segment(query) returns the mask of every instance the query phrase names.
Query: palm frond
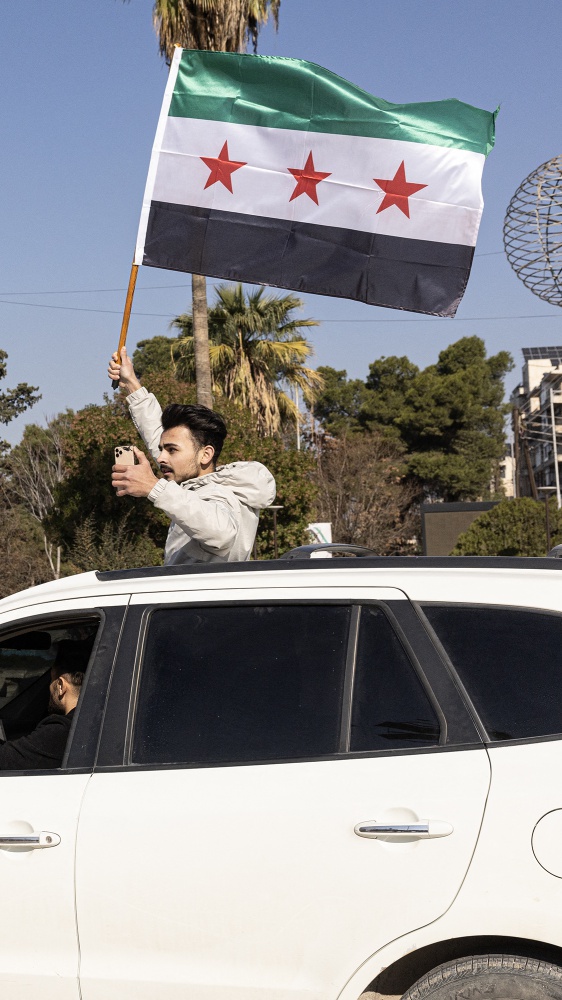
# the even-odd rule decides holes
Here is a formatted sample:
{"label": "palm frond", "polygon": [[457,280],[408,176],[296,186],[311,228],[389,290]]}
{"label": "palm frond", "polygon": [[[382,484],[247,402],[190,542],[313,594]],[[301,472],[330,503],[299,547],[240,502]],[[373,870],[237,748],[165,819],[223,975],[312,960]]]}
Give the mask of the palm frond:
{"label": "palm frond", "polygon": [[257,52],[258,38],[260,27],[267,22],[269,15],[273,17],[275,28],[278,31],[279,17],[279,11],[281,0],[248,0],[248,13],[247,36],[252,45],[254,53]]}
{"label": "palm frond", "polygon": [[[306,402],[312,403],[324,385],[322,376],[304,363],[314,354],[313,344],[302,334],[302,328],[316,326],[315,319],[299,319],[294,313],[304,305],[293,293],[281,295],[268,292],[262,287],[245,290],[242,284],[220,284],[216,290],[216,302],[209,310],[210,361],[215,390],[252,412],[259,433],[263,435],[277,434],[283,425],[297,421],[299,411],[285,390],[287,386],[298,388]],[[173,319],[171,326],[180,332],[172,350],[177,374],[193,377],[194,359],[191,315],[184,314]]]}
{"label": "palm frond", "polygon": [[233,364],[235,360],[232,347],[225,344],[215,344],[211,342],[209,346],[210,359],[212,369],[220,369],[226,366]]}
{"label": "palm frond", "polygon": [[256,342],[253,346],[253,352],[257,358],[279,365],[289,365],[296,360],[305,361],[312,354],[311,346],[306,340],[292,341],[288,342],[284,341],[262,340]]}
{"label": "palm frond", "polygon": [[153,8],[153,24],[158,40],[159,50],[169,66],[176,46],[217,51],[244,51],[250,41],[256,51],[259,31],[272,15],[276,28],[278,23],[280,0],[155,0]]}
{"label": "palm frond", "polygon": [[193,322],[192,315],[187,313],[186,314],[182,314],[172,320],[169,324],[169,329],[177,329],[181,332],[178,336],[189,336],[192,334]]}

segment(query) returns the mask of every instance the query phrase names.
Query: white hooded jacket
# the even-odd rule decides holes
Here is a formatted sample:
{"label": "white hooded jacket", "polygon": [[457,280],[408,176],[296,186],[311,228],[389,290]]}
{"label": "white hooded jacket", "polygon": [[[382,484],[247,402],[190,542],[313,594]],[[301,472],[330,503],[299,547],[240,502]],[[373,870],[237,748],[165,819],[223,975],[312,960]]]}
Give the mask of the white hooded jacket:
{"label": "white hooded jacket", "polygon": [[[260,462],[236,462],[218,468],[207,475],[178,484],[164,479],[159,480],[148,496],[157,508],[163,510],[172,520],[165,546],[165,564],[244,561],[250,559],[258,524],[259,510],[270,505],[275,497],[275,481],[270,472]],[[127,400],[134,423],[154,458],[158,458],[161,433],[161,407],[153,394],[142,387],[129,395]]]}

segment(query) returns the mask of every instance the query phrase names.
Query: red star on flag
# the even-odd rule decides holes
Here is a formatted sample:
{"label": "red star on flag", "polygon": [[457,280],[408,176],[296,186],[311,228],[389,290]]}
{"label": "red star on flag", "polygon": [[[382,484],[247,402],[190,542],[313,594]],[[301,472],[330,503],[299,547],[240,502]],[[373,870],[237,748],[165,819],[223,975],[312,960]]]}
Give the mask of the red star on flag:
{"label": "red star on flag", "polygon": [[398,208],[410,219],[408,198],[416,192],[426,187],[426,184],[418,184],[406,182],[405,167],[404,161],[402,161],[396,172],[395,176],[391,179],[380,179],[374,178],[375,183],[385,192],[385,196],[377,210],[377,214],[394,205]]}
{"label": "red star on flag", "polygon": [[289,200],[291,201],[303,194],[305,194],[318,205],[317,184],[332,174],[328,173],[315,171],[312,151],[310,151],[303,169],[287,168],[297,181],[295,188]]}
{"label": "red star on flag", "polygon": [[233,194],[231,174],[245,165],[247,163],[230,160],[227,141],[226,140],[218,156],[219,157],[200,157],[210,170],[211,172],[205,185],[205,189],[218,182],[219,182]]}

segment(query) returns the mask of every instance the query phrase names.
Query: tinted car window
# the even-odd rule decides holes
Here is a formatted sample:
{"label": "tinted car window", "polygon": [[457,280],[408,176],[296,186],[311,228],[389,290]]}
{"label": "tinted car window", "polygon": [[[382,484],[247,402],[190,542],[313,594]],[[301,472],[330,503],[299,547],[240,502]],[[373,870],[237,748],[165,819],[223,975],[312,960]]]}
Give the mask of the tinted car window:
{"label": "tinted car window", "polygon": [[447,606],[432,605],[424,608],[425,613],[462,680],[491,738],[495,740],[506,740],[562,733],[562,711],[559,694],[562,683],[562,616],[526,610],[491,607]]}
{"label": "tinted car window", "polygon": [[[17,698],[39,678],[50,670],[55,658],[55,650],[47,648],[30,648],[32,642],[38,646],[40,641],[33,639],[34,634],[31,634],[32,638],[26,648],[21,649],[12,647],[9,641],[5,641],[0,644],[0,711],[13,700]],[[14,646],[17,640],[12,640]]]}
{"label": "tinted car window", "polygon": [[73,625],[59,624],[53,621],[43,628],[24,631],[0,639],[0,738],[16,739],[29,733],[49,712],[49,689],[52,669],[57,673],[81,671],[85,673],[99,624],[79,624]]}
{"label": "tinted car window", "polygon": [[439,722],[425,691],[386,615],[377,607],[362,607],[355,676],[350,750],[361,751],[433,745],[439,743]]}
{"label": "tinted car window", "polygon": [[338,751],[345,663],[351,608],[341,606],[242,606],[232,607],[160,609],[151,614],[142,668],[133,743],[133,761],[140,763],[211,763],[329,755]]}

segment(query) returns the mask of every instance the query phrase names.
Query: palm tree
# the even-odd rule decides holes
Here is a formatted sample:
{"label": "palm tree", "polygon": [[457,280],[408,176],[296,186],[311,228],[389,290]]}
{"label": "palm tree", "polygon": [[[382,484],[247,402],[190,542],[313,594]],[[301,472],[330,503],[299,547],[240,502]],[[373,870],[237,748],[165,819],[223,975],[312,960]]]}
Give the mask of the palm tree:
{"label": "palm tree", "polygon": [[[153,22],[158,39],[160,53],[169,65],[176,46],[217,51],[244,51],[250,41],[256,52],[259,31],[272,15],[277,28],[281,0],[155,0],[153,10]],[[192,280],[193,336],[194,336],[197,401],[210,408],[213,404],[208,338],[206,281],[204,276],[193,274]]]}
{"label": "palm tree", "polygon": [[[323,378],[319,373],[304,364],[313,352],[312,344],[300,332],[301,328],[319,325],[317,320],[293,318],[295,310],[302,308],[303,302],[294,295],[268,295],[263,288],[245,293],[242,284],[233,286],[223,285],[217,287],[217,303],[207,311],[210,336],[210,365],[215,389],[248,409],[254,415],[259,433],[265,436],[277,433],[284,424],[298,421],[298,408],[285,389],[300,389],[306,402],[312,403],[323,386]],[[176,318],[170,325],[182,331],[171,349],[177,374],[188,381],[193,376],[195,361],[193,322],[192,315],[186,314]]]}
{"label": "palm tree", "polygon": [[250,42],[256,53],[260,28],[272,17],[277,28],[281,0],[155,0],[153,11],[153,23],[158,39],[160,53],[169,65],[177,45],[188,48],[217,51],[244,51]]}

